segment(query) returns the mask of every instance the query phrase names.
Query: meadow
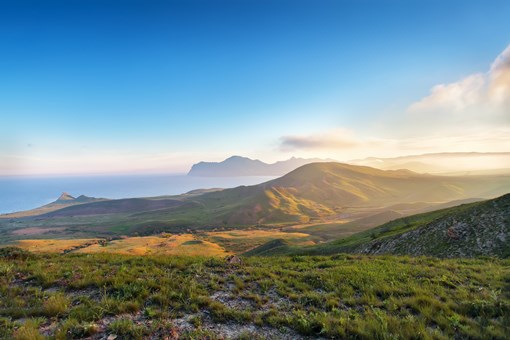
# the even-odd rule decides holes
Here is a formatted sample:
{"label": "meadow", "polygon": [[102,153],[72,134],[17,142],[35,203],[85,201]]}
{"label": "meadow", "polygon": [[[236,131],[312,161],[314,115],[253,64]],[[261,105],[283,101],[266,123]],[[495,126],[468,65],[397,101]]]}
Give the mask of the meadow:
{"label": "meadow", "polygon": [[219,338],[247,339],[274,338],[292,339],[309,338],[408,339],[485,338],[504,339],[510,332],[510,261],[490,258],[468,259],[443,259],[423,257],[342,255],[328,256],[295,256],[262,258],[258,257],[241,258],[241,264],[223,257],[179,256],[139,256],[115,254],[35,254],[16,248],[2,248],[0,254],[0,338],[29,339],[109,338],[182,338],[186,339]]}

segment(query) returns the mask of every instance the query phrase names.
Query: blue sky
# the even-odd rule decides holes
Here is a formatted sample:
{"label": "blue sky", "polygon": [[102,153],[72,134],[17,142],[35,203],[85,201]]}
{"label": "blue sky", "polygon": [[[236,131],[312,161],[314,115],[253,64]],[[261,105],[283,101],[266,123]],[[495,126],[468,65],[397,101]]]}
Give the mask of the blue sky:
{"label": "blue sky", "polygon": [[[184,171],[194,162],[201,160],[220,160],[236,153],[272,162],[293,156],[334,158],[340,160],[370,156],[389,156],[420,152],[461,151],[500,151],[510,145],[505,138],[508,126],[507,75],[498,77],[498,92],[503,104],[484,99],[471,89],[492,88],[491,66],[510,43],[510,1],[370,1],[78,1],[0,1],[0,174],[101,173],[105,172]],[[462,80],[482,73],[486,78],[467,83]],[[469,135],[459,134],[456,129],[464,121]],[[442,84],[446,90],[435,95],[431,89]],[[445,145],[438,135],[456,140]],[[487,141],[486,135],[499,136],[497,141]],[[452,99],[459,87],[463,94]],[[425,99],[425,105],[412,105]],[[490,117],[480,115],[491,111]]]}

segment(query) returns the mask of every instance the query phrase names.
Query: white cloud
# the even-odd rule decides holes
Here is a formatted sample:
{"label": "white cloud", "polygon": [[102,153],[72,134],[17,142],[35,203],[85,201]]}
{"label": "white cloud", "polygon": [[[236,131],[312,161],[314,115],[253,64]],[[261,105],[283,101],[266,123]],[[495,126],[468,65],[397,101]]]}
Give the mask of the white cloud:
{"label": "white cloud", "polygon": [[508,120],[510,115],[510,44],[495,60],[487,73],[478,73],[470,75],[454,83],[436,85],[431,89],[431,93],[426,97],[410,105],[407,111],[415,115],[424,115],[431,119],[441,119],[456,118],[457,123],[461,117],[465,123],[472,123],[488,125],[495,125]]}
{"label": "white cloud", "polygon": [[409,107],[409,111],[414,112],[424,112],[436,110],[449,110],[454,113],[459,112],[478,104],[483,98],[482,93],[486,82],[484,74],[473,74],[457,82],[449,84],[440,84],[433,87],[430,95],[413,104]]}

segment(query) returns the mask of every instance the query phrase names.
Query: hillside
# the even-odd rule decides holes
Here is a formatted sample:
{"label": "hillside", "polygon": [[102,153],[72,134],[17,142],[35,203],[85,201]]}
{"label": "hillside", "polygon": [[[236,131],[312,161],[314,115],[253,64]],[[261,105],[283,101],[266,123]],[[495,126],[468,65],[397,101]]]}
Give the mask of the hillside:
{"label": "hillside", "polygon": [[[21,237],[12,234],[24,228],[32,228],[30,234],[52,231],[48,238],[64,237],[85,238],[121,235],[149,235],[165,231],[177,233],[193,230],[209,230],[217,228],[235,228],[253,226],[277,226],[327,222],[350,223],[360,220],[363,225],[350,224],[351,232],[359,231],[404,215],[420,212],[450,201],[475,197],[492,198],[510,191],[510,176],[475,176],[457,177],[424,175],[405,170],[382,171],[374,168],[335,163],[312,163],[301,167],[282,177],[255,186],[242,186],[231,189],[195,192],[182,195],[151,198],[140,198],[100,201],[69,206],[32,217],[0,219],[0,238],[4,240],[15,240]],[[326,232],[310,230],[312,234],[329,239],[337,234],[336,227],[329,225]]]}
{"label": "hillside", "polygon": [[[419,227],[393,235],[378,237],[371,241],[355,248],[354,252],[374,254],[403,254],[417,256],[422,255],[444,257],[474,257],[483,256],[510,257],[510,198],[510,193],[496,199],[462,208],[455,209],[444,216]],[[380,231],[374,229],[375,236]]]}
{"label": "hillside", "polygon": [[475,197],[493,198],[510,190],[510,176],[500,176],[452,177],[424,175],[405,170],[382,171],[374,168],[336,163],[313,163],[301,167],[280,178],[255,186],[234,188],[200,196],[195,199],[214,222],[224,222],[228,224],[245,224],[291,222],[306,222],[327,219],[336,219],[340,215],[353,209],[380,208],[402,203],[423,202],[435,203]]}
{"label": "hillside", "polygon": [[505,258],[510,257],[510,245],[508,241],[510,237],[510,194],[491,200],[461,205],[456,207],[401,218],[384,224],[378,227],[338,240],[310,247],[296,247],[281,243],[265,244],[248,252],[247,255],[253,256],[260,255],[264,256],[286,254],[301,254],[316,255],[344,253],[389,254],[420,256],[455,257],[468,257],[491,256]]}
{"label": "hillside", "polygon": [[60,195],[58,199],[50,203],[35,209],[19,212],[4,214],[0,214],[0,219],[5,218],[20,218],[25,217],[36,216],[48,213],[62,209],[66,207],[69,207],[81,204],[96,202],[102,202],[107,201],[107,199],[90,197],[82,195],[75,197],[65,192]]}
{"label": "hillside", "polygon": [[233,156],[221,162],[201,162],[194,164],[188,173],[189,176],[218,177],[256,176],[281,176],[299,167],[309,163],[331,161],[331,160],[294,158],[294,157],[284,161],[280,161],[270,164],[261,161],[239,156]]}

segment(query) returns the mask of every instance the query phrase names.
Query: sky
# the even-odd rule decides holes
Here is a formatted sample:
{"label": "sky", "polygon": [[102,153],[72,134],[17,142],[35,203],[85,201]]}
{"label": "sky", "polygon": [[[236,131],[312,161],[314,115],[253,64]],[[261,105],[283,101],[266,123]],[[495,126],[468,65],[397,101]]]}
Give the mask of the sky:
{"label": "sky", "polygon": [[0,176],[22,175],[186,172],[197,161],[220,161],[232,155],[240,155],[272,162],[294,156],[331,158],[341,161],[372,156],[385,157],[436,152],[510,152],[510,1],[368,0],[337,1],[263,0],[96,1],[92,0],[0,1]]}

